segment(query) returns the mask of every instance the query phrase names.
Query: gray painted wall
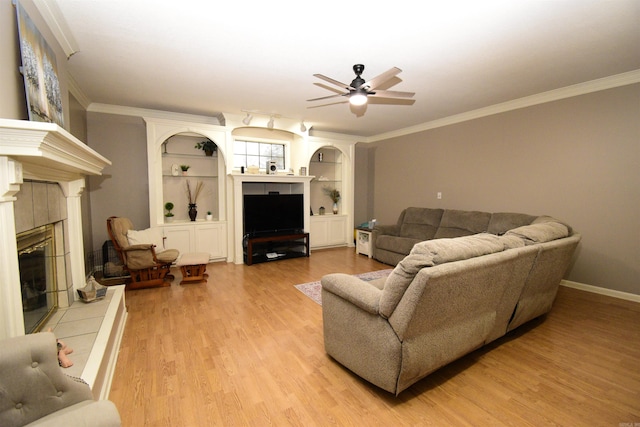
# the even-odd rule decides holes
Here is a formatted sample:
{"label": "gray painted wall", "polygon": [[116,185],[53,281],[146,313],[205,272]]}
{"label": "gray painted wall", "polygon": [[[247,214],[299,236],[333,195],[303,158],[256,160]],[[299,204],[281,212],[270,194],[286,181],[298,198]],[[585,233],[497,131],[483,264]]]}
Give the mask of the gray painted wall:
{"label": "gray painted wall", "polygon": [[[583,235],[574,267],[568,276],[569,280],[640,295],[640,119],[640,85],[636,84],[526,108],[376,143],[374,212],[379,224],[395,223],[402,208],[409,206],[436,207],[471,210],[520,212],[532,214],[547,214],[567,222]],[[437,192],[442,192],[442,200],[436,198]]]}
{"label": "gray painted wall", "polygon": [[146,127],[142,117],[135,117],[89,112],[87,118],[87,129],[89,146],[110,160],[113,164],[104,168],[102,176],[93,176],[89,178],[91,193],[91,209],[93,244],[95,250],[100,249],[105,240],[109,239],[106,227],[106,219],[111,216],[121,216],[130,218],[136,229],[145,229],[149,227],[149,196]]}

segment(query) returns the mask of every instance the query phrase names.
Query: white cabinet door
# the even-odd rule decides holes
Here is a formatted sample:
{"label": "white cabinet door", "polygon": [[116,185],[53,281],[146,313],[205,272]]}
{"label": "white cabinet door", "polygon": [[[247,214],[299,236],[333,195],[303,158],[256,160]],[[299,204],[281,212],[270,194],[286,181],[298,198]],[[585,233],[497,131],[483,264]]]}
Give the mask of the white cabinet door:
{"label": "white cabinet door", "polygon": [[346,221],[346,217],[342,216],[335,216],[329,221],[328,234],[328,245],[339,245],[347,243],[345,239]]}
{"label": "white cabinet door", "polygon": [[314,248],[330,246],[337,246],[347,244],[346,235],[346,216],[340,215],[319,215],[311,217],[310,236],[310,244],[311,248]]}
{"label": "white cabinet door", "polygon": [[208,224],[197,226],[195,234],[195,252],[205,252],[209,253],[210,259],[222,258],[226,257],[226,228],[225,224]]}
{"label": "white cabinet door", "polygon": [[181,254],[193,252],[192,245],[194,230],[193,226],[180,226],[176,227],[164,227],[165,247],[167,249],[177,249]]}
{"label": "white cabinet door", "polygon": [[314,216],[315,217],[311,217],[310,226],[310,248],[320,247],[328,245],[328,222],[326,219]]}

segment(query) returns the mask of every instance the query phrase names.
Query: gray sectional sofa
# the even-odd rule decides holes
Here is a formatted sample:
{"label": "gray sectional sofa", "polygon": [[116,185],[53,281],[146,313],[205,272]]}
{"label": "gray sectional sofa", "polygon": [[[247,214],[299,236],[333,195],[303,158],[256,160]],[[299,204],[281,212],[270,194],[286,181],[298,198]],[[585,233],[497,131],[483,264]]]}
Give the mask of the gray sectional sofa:
{"label": "gray sectional sofa", "polygon": [[513,228],[530,224],[536,220],[538,216],[518,213],[495,213],[446,209],[437,209],[414,207],[409,207],[402,211],[396,224],[390,225],[377,225],[372,232],[372,256],[379,261],[391,265],[395,265],[407,255],[416,243],[427,240],[465,236],[485,232],[500,235]]}
{"label": "gray sectional sofa", "polygon": [[[403,211],[395,240],[380,244],[385,227],[377,227],[377,256],[390,263],[397,257],[402,257],[388,277],[369,282],[363,281],[354,276],[338,273],[322,277],[322,302],[325,349],[330,356],[362,378],[396,395],[435,370],[484,345],[493,341],[526,322],[551,311],[559,284],[572,262],[573,255],[581,237],[567,226],[551,218],[516,214],[494,214],[448,211],[429,210],[418,216],[414,207]],[[437,238],[410,243],[425,230]],[[408,248],[408,255],[401,255],[402,248]]]}

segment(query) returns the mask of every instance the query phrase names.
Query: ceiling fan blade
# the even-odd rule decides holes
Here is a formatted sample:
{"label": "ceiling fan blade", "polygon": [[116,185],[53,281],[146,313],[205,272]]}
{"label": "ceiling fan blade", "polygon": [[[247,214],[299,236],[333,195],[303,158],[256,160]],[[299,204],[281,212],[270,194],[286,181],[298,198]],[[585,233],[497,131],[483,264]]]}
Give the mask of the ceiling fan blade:
{"label": "ceiling fan blade", "polygon": [[331,95],[323,97],[315,98],[306,100],[309,101],[315,101],[327,99],[343,96],[346,96],[346,94],[337,94],[335,95]]}
{"label": "ceiling fan blade", "polygon": [[399,74],[402,70],[396,67],[394,67],[389,70],[369,80],[364,83],[359,87],[366,87],[372,90],[379,86],[388,80]]}
{"label": "ceiling fan blade", "polygon": [[309,108],[316,108],[328,106],[348,103],[348,100],[345,101],[335,102],[318,105],[306,107]]}
{"label": "ceiling fan blade", "polygon": [[368,95],[370,96],[382,98],[410,98],[414,96],[416,94],[413,92],[394,91],[384,90],[376,90],[375,93],[372,93]]}
{"label": "ceiling fan blade", "polygon": [[319,78],[335,85],[343,88],[347,90],[353,90],[354,88],[346,84],[320,74],[314,74],[315,77]]}
{"label": "ceiling fan blade", "polygon": [[344,94],[344,92],[335,87],[327,85],[323,83],[316,82],[314,85],[330,91],[339,94]]}
{"label": "ceiling fan blade", "polygon": [[370,96],[368,103],[372,105],[378,105],[409,106],[414,105],[416,101],[415,99],[405,98],[387,98]]}

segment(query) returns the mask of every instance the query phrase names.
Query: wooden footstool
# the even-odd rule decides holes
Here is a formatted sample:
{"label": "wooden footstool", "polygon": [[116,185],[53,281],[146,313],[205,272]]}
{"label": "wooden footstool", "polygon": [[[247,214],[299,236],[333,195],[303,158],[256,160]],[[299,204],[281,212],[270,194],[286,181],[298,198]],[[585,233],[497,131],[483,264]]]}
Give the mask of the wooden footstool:
{"label": "wooden footstool", "polygon": [[180,284],[204,281],[208,278],[208,274],[206,274],[206,265],[209,260],[209,253],[186,253],[181,255],[176,262],[176,266],[180,267],[183,278]]}

